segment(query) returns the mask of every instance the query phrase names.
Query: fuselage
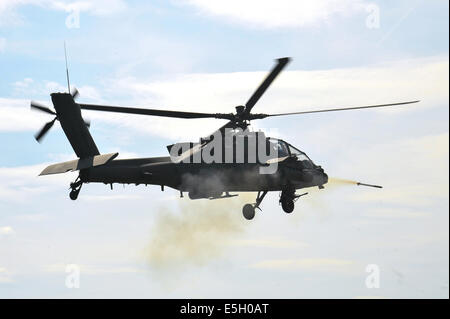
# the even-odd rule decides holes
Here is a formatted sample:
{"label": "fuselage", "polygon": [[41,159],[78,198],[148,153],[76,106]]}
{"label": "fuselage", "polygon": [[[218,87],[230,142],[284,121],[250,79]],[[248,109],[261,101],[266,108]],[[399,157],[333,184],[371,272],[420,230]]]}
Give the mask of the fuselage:
{"label": "fuselage", "polygon": [[199,163],[174,163],[170,157],[162,157],[114,160],[105,165],[89,168],[81,171],[80,176],[83,183],[95,182],[109,184],[117,183],[128,184],[143,184],[167,186],[183,192],[188,192],[192,198],[203,198],[216,197],[225,192],[281,191],[288,188],[298,189],[315,186],[322,186],[328,182],[328,177],[320,166],[308,163],[308,165],[294,156],[288,156],[279,161],[276,172],[269,174],[261,174],[261,164],[255,163],[213,163],[209,164]]}

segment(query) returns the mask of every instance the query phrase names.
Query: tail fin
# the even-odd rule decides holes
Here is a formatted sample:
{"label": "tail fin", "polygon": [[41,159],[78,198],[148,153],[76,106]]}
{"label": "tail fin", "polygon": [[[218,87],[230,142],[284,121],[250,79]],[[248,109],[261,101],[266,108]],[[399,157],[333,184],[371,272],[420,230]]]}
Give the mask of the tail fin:
{"label": "tail fin", "polygon": [[88,129],[88,128],[81,115],[81,111],[79,105],[75,103],[72,95],[68,93],[53,93],[51,96],[53,104],[57,114],[58,119],[64,132],[77,156],[82,159],[98,155],[100,154],[98,149]]}

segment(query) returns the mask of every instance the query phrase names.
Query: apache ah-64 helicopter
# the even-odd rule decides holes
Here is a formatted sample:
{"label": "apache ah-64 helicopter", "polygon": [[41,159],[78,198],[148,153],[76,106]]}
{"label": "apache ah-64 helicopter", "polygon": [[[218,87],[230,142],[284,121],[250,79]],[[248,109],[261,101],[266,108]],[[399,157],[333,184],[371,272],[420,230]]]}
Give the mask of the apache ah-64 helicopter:
{"label": "apache ah-64 helicopter", "polygon": [[[269,117],[384,107],[415,103],[419,101],[414,101],[376,105],[316,110],[287,113],[271,114],[251,113],[252,109],[270,85],[291,59],[286,57],[278,59],[276,64],[245,105],[236,106],[236,113],[203,113],[85,104],[74,102],[79,92],[75,89],[70,92],[69,78],[66,64],[67,78],[69,93],[51,93],[54,110],[35,102],[31,102],[31,107],[55,116],[53,120],[47,123],[35,136],[36,140],[40,141],[53,125],[58,120],[78,159],[49,166],[42,171],[40,175],[56,174],[79,170],[79,176],[70,186],[70,199],[76,200],[83,183],[99,183],[110,184],[112,189],[113,183],[132,184],[159,185],[162,191],[167,186],[180,191],[180,197],[186,191],[191,199],[198,199],[202,198],[213,199],[232,197],[229,192],[258,192],[256,202],[244,205],[243,214],[246,219],[252,219],[268,191],[281,191],[279,202],[286,213],[291,213],[294,209],[294,203],[301,196],[306,194],[296,194],[296,190],[316,186],[322,189],[328,181],[328,177],[323,168],[313,163],[305,153],[281,139],[267,138],[262,134],[258,134],[259,142],[258,147],[265,146],[269,150],[275,150],[275,155],[264,160],[251,160],[255,147],[249,152],[249,137],[244,137],[244,156],[240,156],[236,149],[237,141],[253,120],[262,119]],[[82,119],[81,110],[91,110],[190,119],[211,118],[229,120],[226,124],[206,138],[201,138],[199,143],[178,143],[167,147],[171,156],[130,159],[115,159],[119,153],[104,154],[100,153],[89,131],[89,124]],[[206,152],[211,155],[211,144],[221,136],[225,137],[226,133],[231,133],[229,143],[223,143],[222,150],[233,149],[232,156],[226,160],[221,154],[218,160],[205,162],[200,154]],[[269,173],[262,173],[263,169],[276,163],[276,170]],[[358,183],[360,185],[376,187],[380,186]]]}

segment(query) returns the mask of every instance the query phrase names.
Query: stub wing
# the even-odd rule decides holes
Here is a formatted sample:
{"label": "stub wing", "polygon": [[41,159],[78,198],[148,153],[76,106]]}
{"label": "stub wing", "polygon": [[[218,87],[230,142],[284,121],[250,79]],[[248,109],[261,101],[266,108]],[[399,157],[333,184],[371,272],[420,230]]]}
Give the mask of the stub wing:
{"label": "stub wing", "polygon": [[65,173],[70,171],[74,171],[97,166],[103,165],[109,162],[118,156],[118,152],[114,153],[100,155],[92,156],[80,159],[54,164],[47,167],[40,173],[40,176],[45,175]]}

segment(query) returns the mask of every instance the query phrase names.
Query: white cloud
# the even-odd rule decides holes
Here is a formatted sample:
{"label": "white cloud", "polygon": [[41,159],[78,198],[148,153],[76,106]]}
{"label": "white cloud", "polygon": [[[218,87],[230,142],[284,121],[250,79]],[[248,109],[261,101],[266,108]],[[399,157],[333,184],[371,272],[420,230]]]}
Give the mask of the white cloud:
{"label": "white cloud", "polygon": [[10,235],[14,234],[14,231],[12,227],[10,226],[2,226],[4,227],[0,227],[0,235]]}
{"label": "white cloud", "polygon": [[46,1],[42,1],[46,7],[59,10],[63,10],[69,12],[75,10],[81,12],[88,12],[95,15],[106,15],[118,13],[123,11],[127,6],[125,1],[121,0],[101,0],[79,1],[62,1],[48,0]]}
{"label": "white cloud", "polygon": [[59,0],[2,0],[0,3],[0,14],[7,12],[21,6],[29,5],[33,5],[55,10],[69,11],[74,10],[84,11],[99,15],[105,15],[119,12],[127,7],[126,2],[122,0],[99,0],[81,1]]}
{"label": "white cloud", "polygon": [[395,218],[418,218],[429,217],[431,213],[424,211],[410,209],[394,208],[375,208],[364,214],[366,216],[378,218],[386,218],[390,219]]}
{"label": "white cloud", "polygon": [[114,14],[121,12],[127,8],[126,2],[122,0],[99,0],[81,1],[59,0],[2,0],[0,3],[0,26],[5,25],[17,25],[23,23],[23,17],[17,12],[20,7],[29,5],[38,6],[46,9],[70,12],[78,11],[79,12],[87,12],[87,13],[99,16]]}
{"label": "white cloud", "polygon": [[[22,80],[12,83],[13,89],[13,95],[24,96],[30,97],[30,98],[38,96],[44,96],[49,99],[47,101],[49,104],[50,93],[57,92],[67,92],[67,86],[64,85],[57,82],[51,81],[46,81],[48,80],[36,82],[31,78],[26,77]],[[88,87],[84,87],[88,92],[92,90],[92,88]]]}
{"label": "white cloud", "polygon": [[22,89],[28,89],[33,83],[34,82],[32,78],[26,78],[21,81],[17,81],[13,83],[13,85],[15,88]]}
{"label": "white cloud", "polygon": [[0,283],[8,283],[13,282],[12,274],[6,268],[2,267],[0,267]]}
{"label": "white cloud", "polygon": [[113,201],[115,200],[124,201],[128,200],[133,201],[139,200],[144,198],[142,197],[144,196],[136,195],[114,194],[116,195],[83,195],[79,200],[95,202],[104,201]]}
{"label": "white cloud", "polygon": [[[433,57],[435,58],[405,60],[386,63],[365,67],[311,71],[286,71],[281,74],[257,104],[254,111],[264,113],[273,113],[309,110],[328,107],[354,106],[422,99],[420,104],[404,106],[385,110],[373,110],[390,114],[448,103],[448,57]],[[113,80],[107,85],[116,92],[128,92],[131,96],[125,104],[159,109],[188,110],[199,112],[234,112],[234,106],[245,103],[267,73],[268,72],[246,72],[179,75],[168,80],[147,82],[133,78],[122,78]],[[175,140],[190,138],[196,139],[210,133],[221,125],[223,121],[213,120],[189,120],[167,119],[136,116],[126,116],[114,114],[96,113],[93,117],[160,136],[170,137]],[[254,124],[259,125],[263,123],[255,121]],[[168,125],[171,129],[167,130]]]}
{"label": "white cloud", "polygon": [[273,248],[287,248],[291,249],[296,248],[304,248],[310,246],[309,244],[293,240],[286,239],[280,238],[262,238],[258,239],[246,239],[234,240],[229,243],[233,246],[246,247],[252,247]]}
{"label": "white cloud", "polygon": [[44,83],[44,87],[39,89],[42,93],[53,92],[67,92],[68,90],[66,86],[60,84],[60,83],[52,81],[45,81]]}
{"label": "white cloud", "polygon": [[355,263],[348,260],[335,259],[329,258],[301,258],[299,259],[279,259],[267,260],[259,262],[250,266],[252,268],[270,269],[283,270],[311,270],[315,271],[320,270],[325,270],[330,271],[343,268],[347,268]]}
{"label": "white cloud", "polygon": [[49,163],[45,163],[43,164],[26,166],[10,167],[0,167],[0,180],[5,182],[0,184],[0,200],[3,202],[19,202],[25,200],[29,200],[31,197],[57,190],[65,185],[69,185],[70,181],[74,180],[75,173],[60,174],[47,177],[38,177],[38,175]]}
{"label": "white cloud", "polygon": [[224,1],[218,0],[187,0],[183,2],[196,7],[202,13],[216,17],[221,17],[234,22],[247,26],[268,28],[316,26],[325,23],[329,23],[332,18],[349,16],[364,12],[368,2],[361,0],[318,0],[314,1],[302,0],[280,0],[276,1],[264,0],[249,0],[245,1],[233,0]]}
{"label": "white cloud", "polygon": [[[14,95],[26,96],[30,99],[4,98],[0,97],[0,116],[2,120],[0,123],[0,131],[16,132],[19,131],[37,131],[47,122],[53,119],[51,116],[45,113],[30,109],[30,103],[33,97],[49,97],[44,100],[36,100],[36,101],[53,109],[50,97],[50,93],[57,92],[67,92],[67,87],[59,83],[50,81],[37,82],[30,78],[24,78],[23,80],[12,83]],[[102,102],[101,95],[96,88],[89,86],[82,86],[78,88],[81,94],[80,100],[96,103]]]}
{"label": "white cloud", "polygon": [[[281,74],[257,104],[254,111],[264,113],[273,113],[299,111],[330,107],[353,106],[421,99],[419,104],[381,110],[375,110],[371,112],[383,112],[387,115],[425,107],[448,104],[449,66],[448,57],[434,57],[432,58],[397,61],[365,67],[311,71],[286,71]],[[234,112],[234,106],[245,103],[267,73],[263,72],[205,73],[179,75],[166,80],[156,81],[147,81],[129,77],[110,80],[101,88],[86,86],[79,87],[80,95],[78,102],[105,103],[115,105],[132,106],[200,112],[225,113]],[[84,114],[94,122],[102,121],[123,129],[132,129],[177,141],[195,141],[200,137],[211,133],[226,121],[220,120],[202,119],[196,120],[172,119],[85,111]],[[0,98],[0,116],[4,119],[0,123],[0,131],[20,131],[27,130],[36,131],[51,118],[40,112],[31,112],[29,108],[29,100]],[[63,84],[45,81],[41,83],[33,82],[33,90],[27,93],[31,96],[46,96],[53,91],[67,91]],[[127,92],[128,97],[118,102],[110,92]],[[29,84],[32,79],[26,79],[15,83],[16,87]],[[254,121],[255,128],[265,124],[261,121]],[[51,101],[47,100],[43,104],[51,105]]]}
{"label": "white cloud", "polygon": [[[114,266],[108,265],[110,266],[86,265],[78,265],[80,269],[80,273],[83,275],[100,275],[109,274],[132,273],[136,273],[141,272],[144,270],[134,267]],[[57,263],[59,264],[54,264],[48,265],[44,267],[45,271],[50,272],[65,273],[66,271],[67,264]]]}
{"label": "white cloud", "polygon": [[51,120],[51,117],[41,112],[31,111],[30,108],[30,100],[5,98],[0,98],[0,116],[2,120],[0,124],[0,132],[3,131],[15,132],[20,131],[36,131],[47,122]]}
{"label": "white cloud", "polygon": [[[449,184],[448,186],[449,137],[448,132],[440,134],[425,136],[418,138],[409,138],[390,142],[389,144],[381,144],[367,147],[364,151],[360,151],[357,157],[353,154],[357,160],[349,159],[353,171],[365,171],[369,167],[371,168],[367,175],[369,179],[381,178],[389,183],[381,190],[377,192],[363,192],[353,196],[354,200],[366,202],[412,205],[416,207],[426,207],[435,201],[448,200]],[[397,207],[396,212],[390,211],[378,212],[378,216],[384,215],[395,217],[400,215],[412,217],[421,215],[421,212],[400,212]],[[424,163],[429,163],[433,169],[424,169]],[[392,154],[381,158],[379,154]],[[376,211],[372,213],[377,215]]]}

